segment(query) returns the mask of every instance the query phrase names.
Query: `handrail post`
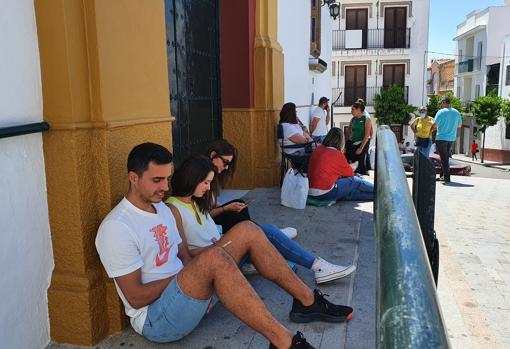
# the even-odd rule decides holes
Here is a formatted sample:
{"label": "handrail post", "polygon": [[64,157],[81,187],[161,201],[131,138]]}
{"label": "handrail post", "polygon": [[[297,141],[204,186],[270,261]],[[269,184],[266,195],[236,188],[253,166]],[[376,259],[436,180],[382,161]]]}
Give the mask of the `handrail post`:
{"label": "handrail post", "polygon": [[402,348],[424,349],[433,348],[451,348],[441,314],[435,286],[416,213],[408,185],[395,136],[388,126],[380,126],[377,132],[376,195],[374,208],[376,233],[378,266],[377,275],[377,347],[397,349]]}

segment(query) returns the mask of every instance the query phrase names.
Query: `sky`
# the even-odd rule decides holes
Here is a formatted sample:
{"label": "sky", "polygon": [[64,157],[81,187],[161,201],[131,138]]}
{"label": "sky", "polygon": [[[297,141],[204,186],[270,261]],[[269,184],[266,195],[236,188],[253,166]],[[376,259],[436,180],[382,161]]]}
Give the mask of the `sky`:
{"label": "sky", "polygon": [[[429,39],[429,51],[439,52],[443,52],[447,54],[453,54],[455,49],[455,43],[452,39],[456,36],[456,26],[466,19],[467,14],[474,10],[481,10],[491,6],[499,6],[504,4],[505,0],[430,0]],[[453,56],[444,55],[433,53],[428,54],[429,61],[433,58],[453,58]]]}

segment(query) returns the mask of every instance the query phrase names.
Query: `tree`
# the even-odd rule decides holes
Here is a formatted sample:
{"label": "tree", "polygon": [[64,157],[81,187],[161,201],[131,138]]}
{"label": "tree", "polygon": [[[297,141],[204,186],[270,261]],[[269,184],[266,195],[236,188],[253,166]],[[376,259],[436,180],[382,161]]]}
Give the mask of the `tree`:
{"label": "tree", "polygon": [[451,92],[447,92],[446,94],[442,95],[433,95],[429,97],[429,101],[427,105],[427,114],[432,117],[435,117],[437,111],[441,109],[441,100],[446,97],[450,98],[451,103],[451,107],[457,109],[461,113],[465,111],[464,105],[463,105],[462,101]]}
{"label": "tree", "polygon": [[506,124],[510,125],[510,100],[504,99],[502,99],[501,102],[501,110],[500,114],[504,117]]}
{"label": "tree", "polygon": [[429,97],[429,101],[426,107],[427,107],[427,114],[432,117],[435,117],[437,111],[441,109],[441,100],[443,97],[439,95],[433,95]]}
{"label": "tree", "polygon": [[481,96],[476,99],[471,105],[470,109],[476,122],[481,126],[481,132],[483,133],[483,137],[481,157],[481,163],[485,162],[484,161],[485,137],[485,134],[487,127],[494,126],[498,121],[500,114],[502,101],[500,97],[496,96]]}
{"label": "tree", "polygon": [[464,108],[464,106],[462,102],[459,97],[455,96],[452,92],[448,92],[443,96],[449,98],[451,102],[451,107],[456,109],[457,110],[461,113],[465,111]]}
{"label": "tree", "polygon": [[407,124],[410,119],[410,113],[416,111],[417,107],[408,104],[405,99],[404,90],[402,86],[393,85],[387,88],[381,88],[380,93],[375,96],[374,101],[375,116],[379,125],[402,124]]}

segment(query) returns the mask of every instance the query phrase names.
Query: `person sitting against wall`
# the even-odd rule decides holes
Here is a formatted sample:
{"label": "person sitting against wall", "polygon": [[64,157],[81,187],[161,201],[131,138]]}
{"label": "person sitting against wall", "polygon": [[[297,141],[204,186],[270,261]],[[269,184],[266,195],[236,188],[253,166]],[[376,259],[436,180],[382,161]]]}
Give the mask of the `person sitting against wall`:
{"label": "person sitting against wall", "polygon": [[311,157],[308,170],[309,188],[309,195],[315,199],[327,201],[336,201],[340,200],[351,201],[373,201],[374,195],[374,184],[354,174],[354,169],[358,162],[349,164],[343,153],[344,147],[344,135],[341,129],[337,128],[332,128],[328,133],[322,144],[314,152]]}
{"label": "person sitting against wall", "polygon": [[[298,123],[297,113],[295,104],[291,102],[284,104],[280,112],[280,118],[279,122],[283,129],[283,146],[289,145],[302,144],[308,143],[313,141],[306,127]],[[284,152],[288,154],[293,154],[306,153],[305,147],[301,148],[284,148]]]}
{"label": "person sitting against wall", "polygon": [[346,134],[348,140],[346,143],[346,156],[350,163],[358,162],[356,173],[367,175],[366,161],[367,153],[372,133],[372,126],[370,118],[367,114],[364,114],[365,108],[364,104],[359,102],[354,102],[351,108],[351,112],[353,116],[350,121]]}
{"label": "person sitting against wall", "polygon": [[[214,220],[211,216],[211,208],[215,206],[214,188],[218,186],[215,178],[216,168],[210,159],[201,155],[189,157],[177,170],[171,179],[172,195],[167,201],[177,222],[178,227],[190,250],[190,255],[194,256],[207,247],[214,245],[221,237]],[[330,263],[320,257],[316,257],[290,238],[274,225],[262,224],[260,227],[268,239],[284,258],[315,272],[315,282],[319,284],[339,279],[348,276],[357,269],[354,265],[343,266]],[[223,231],[224,235],[233,229],[236,225],[227,231]]]}

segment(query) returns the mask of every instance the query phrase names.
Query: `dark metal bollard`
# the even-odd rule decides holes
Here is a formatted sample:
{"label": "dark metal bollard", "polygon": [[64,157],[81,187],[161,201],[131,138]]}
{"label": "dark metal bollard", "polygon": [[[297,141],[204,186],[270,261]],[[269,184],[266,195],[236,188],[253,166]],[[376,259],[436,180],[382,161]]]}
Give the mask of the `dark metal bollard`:
{"label": "dark metal bollard", "polygon": [[413,189],[412,195],[420,226],[429,261],[436,286],[438,282],[439,262],[439,245],[434,228],[435,206],[436,175],[434,165],[430,159],[424,155],[418,150],[416,150],[414,156]]}
{"label": "dark metal bollard", "polygon": [[381,126],[377,132],[377,163],[376,174],[377,182],[375,206],[374,204],[378,261],[377,282],[377,348],[410,348],[414,349],[449,348],[450,346],[440,310],[433,278],[416,213],[408,185],[395,136],[389,127]]}

